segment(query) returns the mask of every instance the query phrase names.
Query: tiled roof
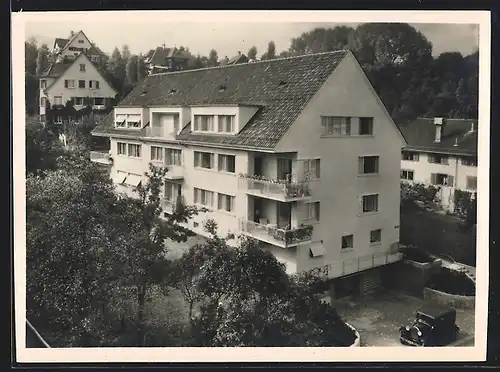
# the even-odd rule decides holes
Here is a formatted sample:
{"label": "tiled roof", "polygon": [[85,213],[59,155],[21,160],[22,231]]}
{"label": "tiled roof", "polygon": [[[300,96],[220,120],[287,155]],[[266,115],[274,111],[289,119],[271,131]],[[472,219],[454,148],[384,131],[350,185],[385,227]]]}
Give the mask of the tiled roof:
{"label": "tiled roof", "polygon": [[[258,62],[158,74],[149,76],[120,102],[119,106],[183,106],[202,105],[255,104],[261,107],[245,127],[236,135],[225,136],[217,135],[203,135],[191,133],[189,124],[185,127],[177,137],[178,140],[210,143],[221,145],[272,149],[278,142],[293,123],[303,109],[346,55],[347,51],[330,52],[262,61]],[[112,114],[93,130],[96,135],[123,134],[123,129],[113,129],[113,119]]]}
{"label": "tiled roof", "polygon": [[62,75],[73,63],[73,61],[66,63],[55,63],[51,64],[47,70],[43,73],[42,72],[42,77],[47,77],[56,78]]}
{"label": "tiled roof", "polygon": [[240,63],[244,63],[248,62],[248,58],[243,54],[239,54],[235,56],[224,62],[224,64],[231,65]]}
{"label": "tiled roof", "polygon": [[[429,152],[440,152],[452,154],[466,154],[473,155],[477,154],[477,135],[478,123],[477,119],[448,119],[444,118],[443,132],[439,143],[435,143],[436,126],[434,123],[434,118],[420,118],[404,126],[401,126],[401,130],[407,141],[407,149],[424,151]],[[471,131],[473,125],[475,131]]]}
{"label": "tiled roof", "polygon": [[64,46],[66,46],[69,41],[69,39],[63,38],[56,38],[54,43],[54,47],[64,48]]}

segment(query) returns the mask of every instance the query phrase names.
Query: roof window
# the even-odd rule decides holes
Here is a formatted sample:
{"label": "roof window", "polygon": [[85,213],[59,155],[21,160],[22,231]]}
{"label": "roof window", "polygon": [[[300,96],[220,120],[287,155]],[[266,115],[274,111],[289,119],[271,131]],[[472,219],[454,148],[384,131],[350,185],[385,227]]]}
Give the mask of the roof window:
{"label": "roof window", "polygon": [[282,87],[288,85],[288,82],[283,80],[281,80],[278,85]]}
{"label": "roof window", "polygon": [[170,94],[174,94],[178,91],[174,88],[173,88],[170,90]]}

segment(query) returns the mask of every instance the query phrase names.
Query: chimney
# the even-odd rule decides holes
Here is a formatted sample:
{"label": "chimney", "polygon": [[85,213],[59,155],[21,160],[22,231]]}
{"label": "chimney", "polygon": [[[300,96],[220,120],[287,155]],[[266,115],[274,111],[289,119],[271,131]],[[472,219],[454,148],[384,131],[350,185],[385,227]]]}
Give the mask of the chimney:
{"label": "chimney", "polygon": [[456,147],[458,146],[458,137],[456,137],[455,140],[455,142],[453,146]]}
{"label": "chimney", "polygon": [[238,55],[240,56],[241,55],[241,51],[238,51]]}
{"label": "chimney", "polygon": [[440,143],[441,141],[444,122],[443,118],[439,117],[435,117],[434,120],[435,130],[436,128],[435,135],[435,143]]}

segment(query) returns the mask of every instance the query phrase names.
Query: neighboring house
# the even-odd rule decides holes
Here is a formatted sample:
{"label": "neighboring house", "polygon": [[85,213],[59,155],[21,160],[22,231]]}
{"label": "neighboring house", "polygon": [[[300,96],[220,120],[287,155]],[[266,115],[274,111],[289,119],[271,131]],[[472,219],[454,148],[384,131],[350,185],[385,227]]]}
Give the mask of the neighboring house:
{"label": "neighboring house", "polygon": [[65,106],[68,101],[72,102],[73,106],[77,111],[89,106],[97,110],[103,110],[112,105],[118,91],[116,91],[107,80],[96,64],[91,61],[86,53],[82,51],[74,60],[64,63],[57,63],[50,65],[40,78],[40,107],[39,112],[41,120],[45,120],[47,104],[56,108]]}
{"label": "neighboring house", "polygon": [[249,62],[248,57],[241,53],[241,51],[238,51],[238,54],[229,59],[228,60],[226,56],[225,59],[220,62],[221,65],[232,65]]}
{"label": "neighboring house", "polygon": [[194,217],[186,226],[198,234],[205,235],[202,223],[210,217],[217,222],[219,234],[244,234],[255,238],[293,273],[322,267],[331,279],[335,278],[335,291],[341,293],[351,286],[358,290],[380,284],[380,267],[399,260],[400,152],[406,142],[374,90],[353,54],[347,50],[250,63],[216,67],[150,76],[121,101],[94,131],[92,135],[110,138],[111,154],[107,164],[112,164],[111,175],[119,191],[133,195],[134,187],[143,182],[149,163],[167,167],[163,197],[163,207],[166,214],[171,213],[178,197],[186,204],[206,207],[211,211]]}
{"label": "neighboring house", "polygon": [[403,150],[401,164],[401,178],[404,180],[438,186],[440,190],[438,196],[442,204],[446,209],[453,210],[454,202],[454,191],[457,189],[469,191],[473,193],[477,191],[477,145],[478,121],[474,119],[419,118],[403,127],[401,129],[407,141],[407,145]]}
{"label": "neighboring house", "polygon": [[62,63],[71,61],[75,59],[84,51],[92,62],[97,64],[101,62],[101,58],[105,58],[104,53],[90,41],[83,31],[75,32],[69,39],[60,38],[56,38],[54,44],[52,53],[56,56],[56,63]]}
{"label": "neighboring house", "polygon": [[190,67],[190,63],[194,61],[194,58],[188,52],[180,50],[176,48],[170,48],[162,46],[148,52],[145,56],[145,65],[149,74],[153,74],[158,73],[174,71],[185,70]]}

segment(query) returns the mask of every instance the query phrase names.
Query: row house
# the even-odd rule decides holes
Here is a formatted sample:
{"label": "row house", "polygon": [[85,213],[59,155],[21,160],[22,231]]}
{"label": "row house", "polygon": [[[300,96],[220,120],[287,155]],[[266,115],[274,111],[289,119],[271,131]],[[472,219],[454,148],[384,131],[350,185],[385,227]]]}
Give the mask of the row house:
{"label": "row house", "polygon": [[[134,196],[134,187],[144,180],[149,163],[167,167],[163,197],[164,214],[171,213],[178,197],[186,204],[206,207],[210,211],[194,217],[186,227],[204,236],[203,221],[214,218],[221,236],[242,234],[255,238],[293,273],[321,267],[334,282],[335,292],[355,285],[356,290],[379,283],[381,270],[387,265],[400,260],[399,246],[400,158],[404,138],[381,102],[351,51],[335,51],[273,60],[151,75],[124,98],[93,132],[94,136],[110,138],[110,153],[94,153],[92,159],[111,166],[111,176],[119,191]],[[237,239],[230,239],[229,244],[237,244]]]}
{"label": "row house", "polygon": [[477,119],[450,119],[439,117],[433,118],[419,118],[401,128],[408,143],[402,151],[401,164],[401,179],[406,182],[418,182],[439,187],[438,198],[444,208],[453,211],[455,190],[465,190],[474,195],[477,190],[477,161],[478,123]]}
{"label": "row house", "polygon": [[[79,31],[70,39],[56,39],[54,46],[56,59],[39,78],[40,90],[39,114],[41,121],[45,121],[47,108],[60,108],[66,105],[69,100],[74,108],[80,110],[89,107],[96,110],[104,110],[114,104],[114,100],[118,92],[113,88],[99,67],[100,58],[104,58],[102,53],[96,46],[92,44],[83,32]],[[63,117],[62,111],[60,115],[54,114],[55,117]]]}

